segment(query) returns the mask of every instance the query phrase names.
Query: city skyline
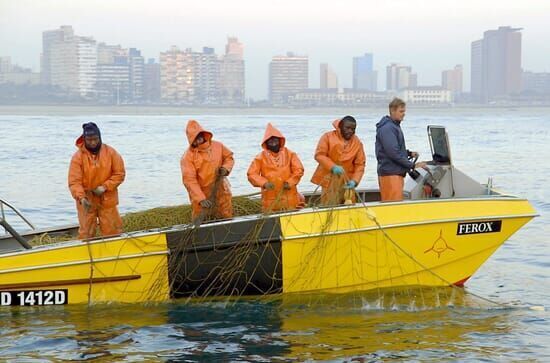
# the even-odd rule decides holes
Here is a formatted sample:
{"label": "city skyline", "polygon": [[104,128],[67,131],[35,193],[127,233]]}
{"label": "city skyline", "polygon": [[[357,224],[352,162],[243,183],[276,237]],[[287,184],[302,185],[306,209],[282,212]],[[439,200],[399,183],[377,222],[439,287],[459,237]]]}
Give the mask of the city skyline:
{"label": "city skyline", "polygon": [[[258,99],[268,99],[268,66],[272,56],[290,51],[308,56],[310,60],[309,74],[310,88],[319,86],[319,64],[328,63],[338,76],[340,87],[352,87],[352,70],[349,63],[352,58],[368,52],[376,55],[374,69],[383,74],[388,64],[399,63],[411,66],[418,75],[418,85],[440,85],[441,71],[460,63],[464,65],[464,90],[469,91],[470,43],[486,30],[505,25],[524,28],[522,65],[525,71],[550,72],[550,65],[545,55],[550,53],[549,31],[544,21],[544,14],[550,12],[550,4],[528,0],[519,7],[512,1],[491,1],[480,4],[470,1],[444,6],[434,1],[405,3],[400,1],[378,6],[368,2],[349,1],[333,7],[312,2],[257,6],[247,0],[229,4],[184,4],[160,1],[153,7],[141,1],[112,4],[105,2],[90,4],[85,2],[47,1],[36,3],[26,1],[14,2],[0,1],[0,52],[2,56],[11,56],[14,63],[38,70],[42,31],[70,23],[82,36],[91,36],[98,41],[138,48],[146,59],[153,57],[158,60],[159,54],[173,45],[184,48],[212,47],[222,53],[226,36],[236,36],[246,47],[245,60],[247,67],[246,87],[248,96]],[[402,21],[391,22],[391,28],[384,25],[393,17]],[[378,77],[379,90],[384,88],[383,77]]]}

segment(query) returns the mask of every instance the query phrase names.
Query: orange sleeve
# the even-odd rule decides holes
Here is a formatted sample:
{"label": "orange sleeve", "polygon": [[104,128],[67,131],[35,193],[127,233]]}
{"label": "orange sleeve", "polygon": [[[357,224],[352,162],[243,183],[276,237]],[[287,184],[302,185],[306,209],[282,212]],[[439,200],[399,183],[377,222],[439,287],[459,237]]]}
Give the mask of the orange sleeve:
{"label": "orange sleeve", "polygon": [[79,200],[85,196],[85,191],[83,185],[82,159],[80,152],[76,152],[71,159],[68,176],[68,184],[71,194],[75,200]]}
{"label": "orange sleeve", "polygon": [[190,153],[186,152],[182,157],[180,163],[181,170],[182,174],[182,179],[183,183],[187,190],[190,196],[191,202],[195,201],[199,202],[207,198],[201,189],[199,183],[197,179],[197,171],[194,166],[192,162]]}
{"label": "orange sleeve", "polygon": [[231,172],[234,165],[233,152],[224,145],[222,143],[222,164],[221,166],[223,167],[230,172]]}
{"label": "orange sleeve", "polygon": [[263,163],[261,153],[255,157],[251,163],[247,172],[247,176],[249,181],[253,186],[258,187],[264,187],[262,186],[269,181],[267,179],[261,175],[261,168]]}
{"label": "orange sleeve", "polygon": [[364,152],[364,148],[362,143],[360,143],[360,147],[355,158],[353,162],[354,166],[354,170],[352,175],[350,176],[351,180],[353,180],[358,184],[359,184],[364,174],[366,162],[366,156]]}
{"label": "orange sleeve", "polygon": [[299,158],[295,152],[290,152],[291,156],[291,161],[290,165],[291,169],[291,177],[286,181],[292,186],[296,186],[299,182],[304,174],[304,168]]}
{"label": "orange sleeve", "polygon": [[103,184],[108,191],[113,191],[124,181],[125,177],[125,168],[123,159],[117,151],[111,148],[111,160],[112,158],[111,165],[111,176]]}
{"label": "orange sleeve", "polygon": [[325,133],[320,139],[317,146],[314,157],[317,162],[325,169],[329,172],[333,166],[336,165],[329,157],[329,133]]}

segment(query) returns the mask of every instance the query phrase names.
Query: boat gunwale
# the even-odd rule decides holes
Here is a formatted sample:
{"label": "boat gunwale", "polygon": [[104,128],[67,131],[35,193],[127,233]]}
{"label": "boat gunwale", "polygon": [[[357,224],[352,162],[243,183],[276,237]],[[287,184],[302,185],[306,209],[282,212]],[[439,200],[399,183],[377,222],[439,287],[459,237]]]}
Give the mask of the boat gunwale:
{"label": "boat gunwale", "polygon": [[283,238],[283,241],[288,241],[298,239],[310,238],[322,236],[330,236],[344,234],[349,234],[384,229],[390,229],[415,226],[420,225],[425,225],[445,223],[477,221],[500,219],[527,218],[533,218],[537,216],[532,214],[521,214],[516,215],[504,215],[476,217],[470,217],[462,219],[453,218],[432,220],[412,222],[400,223],[399,224],[377,225],[368,227],[351,229],[326,232],[297,235]]}
{"label": "boat gunwale", "polygon": [[[463,202],[486,201],[502,201],[529,202],[526,198],[522,198],[511,195],[484,195],[479,197],[453,198],[441,198],[410,200],[406,200],[391,202],[383,202],[379,201],[359,203],[348,205],[344,205],[321,207],[311,207],[293,211],[269,214],[256,214],[236,217],[236,218],[215,221],[195,227],[193,224],[183,224],[138,231],[126,232],[114,236],[102,237],[86,240],[82,240],[78,239],[43,245],[36,246],[29,250],[19,250],[0,254],[0,258],[36,253],[84,245],[90,245],[118,241],[122,239],[147,237],[160,234],[213,226],[219,226],[244,221],[258,219],[262,217],[269,218],[276,218],[318,212],[340,210],[404,205],[430,203]],[[463,221],[481,219],[538,217],[541,214],[535,213],[527,214],[507,216],[494,216],[472,217],[459,220]],[[436,220],[414,222],[408,225],[441,223]],[[391,228],[395,228],[402,225],[393,225]],[[368,227],[374,229],[379,229],[378,225],[375,227]],[[453,219],[449,219],[447,222],[453,221]],[[292,238],[284,238],[284,240],[288,240]],[[383,228],[390,228],[390,227],[383,226]]]}

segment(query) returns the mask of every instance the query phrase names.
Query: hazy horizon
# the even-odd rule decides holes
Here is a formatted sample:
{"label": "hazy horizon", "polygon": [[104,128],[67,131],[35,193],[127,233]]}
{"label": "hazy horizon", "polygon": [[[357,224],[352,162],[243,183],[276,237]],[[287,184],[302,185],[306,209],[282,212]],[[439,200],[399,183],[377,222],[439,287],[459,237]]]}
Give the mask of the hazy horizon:
{"label": "hazy horizon", "polygon": [[248,0],[189,3],[163,0],[152,2],[140,0],[115,2],[68,0],[16,1],[0,0],[0,56],[10,56],[13,63],[39,71],[42,46],[42,31],[55,29],[62,25],[72,25],[77,35],[92,36],[96,41],[141,49],[144,58],[154,58],[158,61],[159,53],[168,49],[172,45],[199,50],[204,46],[214,47],[217,54],[223,54],[227,36],[236,36],[245,46],[246,78],[246,95],[258,99],[267,99],[268,77],[268,65],[272,56],[284,54],[288,51],[309,56],[309,86],[314,88],[319,86],[319,63],[328,63],[338,76],[340,87],[351,87],[352,57],[361,55],[367,52],[374,53],[374,69],[379,71],[378,88],[385,89],[385,68],[391,61],[410,65],[417,74],[419,85],[440,85],[441,71],[459,64],[464,65],[464,87],[468,91],[470,80],[470,43],[482,37],[484,31],[506,25],[522,28],[522,69],[538,72],[550,72],[550,30],[547,23],[550,12],[550,1],[538,0],[515,1],[505,0],[446,2],[433,0],[415,1],[396,0],[385,3],[370,1],[344,1],[331,5],[308,0],[302,2],[281,0],[275,4]]}

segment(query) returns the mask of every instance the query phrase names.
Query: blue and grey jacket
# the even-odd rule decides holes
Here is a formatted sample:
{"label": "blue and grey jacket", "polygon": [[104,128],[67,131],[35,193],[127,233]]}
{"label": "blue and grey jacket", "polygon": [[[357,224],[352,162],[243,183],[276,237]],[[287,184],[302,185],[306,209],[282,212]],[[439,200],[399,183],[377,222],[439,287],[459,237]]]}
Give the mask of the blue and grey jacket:
{"label": "blue and grey jacket", "polygon": [[400,123],[394,121],[388,116],[384,116],[376,125],[377,129],[376,133],[375,152],[378,163],[377,172],[379,176],[398,175],[405,176],[408,171],[414,167],[413,163],[407,159],[409,153],[406,147],[403,133],[400,127]]}

